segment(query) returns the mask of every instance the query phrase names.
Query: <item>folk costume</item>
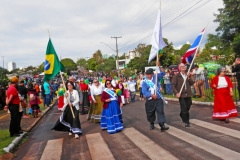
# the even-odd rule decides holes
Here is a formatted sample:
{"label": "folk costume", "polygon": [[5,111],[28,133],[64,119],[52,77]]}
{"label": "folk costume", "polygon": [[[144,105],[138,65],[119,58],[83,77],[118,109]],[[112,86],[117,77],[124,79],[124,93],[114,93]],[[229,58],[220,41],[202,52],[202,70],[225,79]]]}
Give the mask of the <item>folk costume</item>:
{"label": "folk costume", "polygon": [[[146,98],[145,108],[147,117],[147,119],[150,123],[150,130],[154,129],[154,122],[156,118],[155,111],[157,114],[157,116],[158,122],[161,128],[161,131],[167,130],[169,128],[164,125],[164,124],[166,121],[166,119],[164,111],[164,106],[163,101],[165,101],[160,91],[160,84],[159,82],[161,78],[165,75],[165,72],[158,73],[157,81],[158,79],[157,87],[155,84],[156,80],[156,76],[154,74],[151,79],[146,78],[143,82],[142,85],[142,90],[143,94]],[[146,71],[146,74],[151,75],[153,74],[153,68],[152,70],[151,68]],[[155,89],[156,87],[157,99],[154,99],[150,96],[155,93]]]}
{"label": "folk costume", "polygon": [[191,91],[191,87],[194,83],[193,79],[191,78],[187,78],[187,75],[185,74],[179,73],[175,75],[174,76],[172,80],[172,89],[174,93],[175,94],[179,93],[183,84],[185,78],[186,80],[186,81],[180,96],[179,101],[181,109],[180,114],[180,116],[182,120],[185,124],[185,127],[189,127],[189,118],[190,116],[189,111],[192,104],[192,101],[191,96],[192,96]]}
{"label": "folk costume", "polygon": [[[229,77],[225,76],[221,77],[222,76],[215,76],[212,81],[211,86],[214,90],[214,109],[212,117],[214,119],[220,119],[224,120],[233,117],[237,117],[238,115],[238,113],[235,106],[231,95],[230,94],[230,88],[234,87],[233,86],[231,81]],[[214,86],[215,84],[215,88]]]}
{"label": "folk costume", "polygon": [[67,98],[64,95],[64,105],[62,109],[63,112],[53,128],[51,129],[53,130],[66,132],[70,132],[74,134],[82,134],[82,133],[79,116],[79,96],[77,91],[75,90],[73,90],[71,95],[69,92],[70,91],[66,91],[67,94],[71,104],[73,105],[72,109],[75,116],[75,118],[74,119],[69,105],[68,102]]}
{"label": "folk costume", "polygon": [[123,83],[119,83],[116,85],[116,89],[122,90],[121,91],[121,93],[120,94],[122,103],[125,104],[124,91],[124,87]]}
{"label": "folk costume", "polygon": [[[88,116],[88,118],[87,119],[92,121],[93,122],[100,122],[102,113],[103,103],[101,100],[101,96],[103,91],[103,87],[100,82],[98,87],[94,85],[92,85],[90,90],[91,92],[92,104],[89,109]],[[96,101],[96,103],[93,102]]]}
{"label": "folk costume", "polygon": [[[123,130],[123,126],[122,113],[121,108],[120,110],[121,97],[116,95],[116,94],[113,89],[111,90],[107,88],[105,88],[101,96],[101,101],[104,102],[102,114],[100,125],[102,130],[106,129],[109,134],[112,134],[120,131]],[[107,99],[111,99],[111,101],[110,102],[106,102]]]}
{"label": "folk costume", "polygon": [[[82,114],[86,114],[88,113],[89,105],[90,105],[89,100],[89,95],[88,97],[89,92],[89,88],[88,84],[87,84],[83,82],[83,83],[80,82],[79,86],[81,90],[83,95],[83,99],[80,109],[80,113]],[[80,80],[83,81],[83,79]]]}
{"label": "folk costume", "polygon": [[64,105],[64,97],[65,89],[63,88],[59,88],[57,92],[58,102],[58,110],[61,110]]}

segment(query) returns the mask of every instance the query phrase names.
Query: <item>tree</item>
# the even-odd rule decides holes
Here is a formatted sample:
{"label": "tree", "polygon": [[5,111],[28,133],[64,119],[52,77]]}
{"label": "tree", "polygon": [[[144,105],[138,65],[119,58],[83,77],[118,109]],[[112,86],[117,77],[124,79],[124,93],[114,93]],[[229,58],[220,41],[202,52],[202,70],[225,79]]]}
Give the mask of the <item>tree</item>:
{"label": "tree", "polygon": [[190,47],[192,45],[188,44],[184,44],[181,48],[182,49],[176,50],[174,50],[174,55],[181,57],[183,56]]}
{"label": "tree", "polygon": [[65,68],[65,73],[66,71],[69,76],[71,74],[69,73],[73,70],[77,70],[77,66],[75,62],[71,59],[69,58],[64,58],[66,59],[62,59],[61,62]]}
{"label": "tree", "polygon": [[82,58],[79,58],[76,63],[78,66],[81,66],[86,69],[88,68],[88,65],[86,59]]}
{"label": "tree", "polygon": [[238,57],[240,54],[240,24],[239,20],[240,14],[240,1],[238,0],[223,0],[224,6],[224,8],[222,8],[218,9],[219,13],[220,14],[215,14],[216,17],[215,22],[217,22],[220,24],[219,25],[216,30],[221,39],[223,46],[224,47],[220,49],[227,48],[233,47],[232,48],[233,52],[235,52]]}
{"label": "tree", "polygon": [[103,60],[102,54],[100,50],[97,50],[93,55],[93,57],[97,63],[98,64],[102,64]]}
{"label": "tree", "polygon": [[91,70],[96,71],[98,69],[98,65],[95,59],[94,58],[90,58],[90,60],[89,58],[87,62],[88,66],[88,70]]}

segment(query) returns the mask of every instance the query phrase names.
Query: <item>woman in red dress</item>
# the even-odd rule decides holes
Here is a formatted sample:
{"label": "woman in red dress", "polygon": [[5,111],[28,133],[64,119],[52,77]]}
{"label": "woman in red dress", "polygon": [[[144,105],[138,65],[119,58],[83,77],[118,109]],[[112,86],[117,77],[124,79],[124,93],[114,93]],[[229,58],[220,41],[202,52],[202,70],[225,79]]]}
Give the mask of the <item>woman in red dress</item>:
{"label": "woman in red dress", "polygon": [[232,98],[233,94],[232,87],[233,87],[230,78],[226,76],[226,70],[224,67],[220,67],[217,71],[218,75],[214,77],[212,81],[211,86],[214,90],[214,109],[213,113],[212,118],[215,119],[225,120],[226,123],[229,123],[229,118],[238,116],[238,113],[235,106]]}

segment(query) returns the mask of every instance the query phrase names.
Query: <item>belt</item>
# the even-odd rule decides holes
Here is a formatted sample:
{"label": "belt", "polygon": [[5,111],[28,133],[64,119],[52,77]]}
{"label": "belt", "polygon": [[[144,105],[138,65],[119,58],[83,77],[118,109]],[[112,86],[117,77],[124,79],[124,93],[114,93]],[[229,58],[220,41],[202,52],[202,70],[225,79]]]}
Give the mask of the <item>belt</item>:
{"label": "belt", "polygon": [[88,92],[88,90],[82,90],[82,92]]}

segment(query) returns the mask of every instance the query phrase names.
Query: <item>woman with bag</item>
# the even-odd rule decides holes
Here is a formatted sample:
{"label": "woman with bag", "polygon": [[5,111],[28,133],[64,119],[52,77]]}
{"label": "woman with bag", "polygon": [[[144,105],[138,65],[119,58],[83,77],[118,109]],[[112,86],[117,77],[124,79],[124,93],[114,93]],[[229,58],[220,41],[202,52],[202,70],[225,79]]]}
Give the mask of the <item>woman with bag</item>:
{"label": "woman with bag", "polygon": [[[64,105],[62,109],[63,113],[61,115],[59,119],[55,125],[52,129],[53,130],[67,132],[69,132],[69,136],[71,136],[73,134],[75,134],[75,139],[78,139],[80,134],[82,134],[82,133],[79,116],[79,97],[78,92],[79,91],[75,90],[74,83],[70,81],[69,80],[66,84],[67,90],[64,97]],[[72,108],[75,118],[73,118],[73,117],[71,109]]]}

